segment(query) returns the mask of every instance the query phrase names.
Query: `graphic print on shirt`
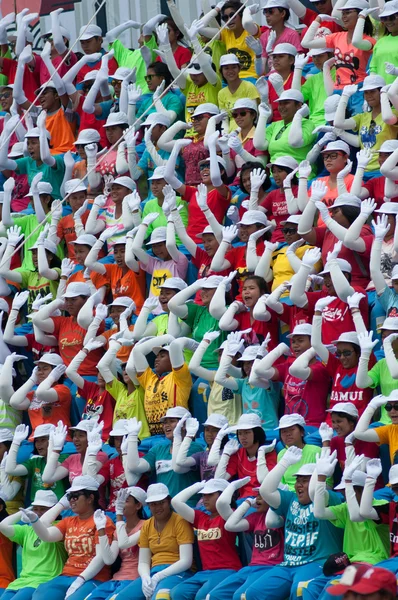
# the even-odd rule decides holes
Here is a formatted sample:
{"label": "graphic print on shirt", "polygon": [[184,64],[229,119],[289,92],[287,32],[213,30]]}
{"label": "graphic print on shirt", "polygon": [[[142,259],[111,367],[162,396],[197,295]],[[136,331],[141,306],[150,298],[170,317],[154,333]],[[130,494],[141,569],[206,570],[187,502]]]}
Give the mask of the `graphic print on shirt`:
{"label": "graphic print on shirt", "polygon": [[241,68],[242,71],[248,71],[251,67],[252,63],[252,59],[250,54],[247,52],[237,48],[229,48],[227,53],[231,53],[236,55],[239,61]]}
{"label": "graphic print on shirt", "polygon": [[308,415],[308,405],[306,401],[303,397],[304,389],[307,382],[303,380],[299,380],[288,375],[284,383],[283,390],[285,401],[285,414],[297,413],[305,417]]}
{"label": "graphic print on shirt", "polygon": [[315,520],[313,514],[313,504],[303,507],[297,500],[293,500],[290,508],[290,512],[286,520],[285,529],[285,562],[290,564],[306,562],[311,562],[311,556],[315,553],[317,540],[319,535],[319,521]]}
{"label": "graphic print on shirt", "polygon": [[[279,529],[268,529],[264,530],[254,530],[254,546],[259,552],[263,552],[271,550],[273,548],[275,548],[275,555],[279,554],[279,547],[282,541],[281,530]],[[273,554],[270,554],[269,559],[273,558]]]}
{"label": "graphic print on shirt", "polygon": [[356,377],[356,372],[341,377],[341,373],[337,373],[334,380],[333,387],[331,394],[330,399],[333,403],[342,402],[359,402],[364,400],[364,394],[363,390],[343,391],[344,390],[335,389],[339,386],[345,390],[347,390],[355,385]]}
{"label": "graphic print on shirt", "polygon": [[345,53],[338,48],[335,48],[334,54],[336,62],[335,61],[336,73],[336,84],[343,85],[338,71],[339,68],[344,68],[351,71],[350,79],[352,84],[356,83],[358,78],[357,71],[360,65],[358,57],[355,57],[353,52],[349,52]]}
{"label": "graphic print on shirt", "polygon": [[369,149],[376,145],[377,139],[377,135],[381,133],[382,127],[371,120],[369,128],[364,125],[361,127],[359,133],[363,147]]}

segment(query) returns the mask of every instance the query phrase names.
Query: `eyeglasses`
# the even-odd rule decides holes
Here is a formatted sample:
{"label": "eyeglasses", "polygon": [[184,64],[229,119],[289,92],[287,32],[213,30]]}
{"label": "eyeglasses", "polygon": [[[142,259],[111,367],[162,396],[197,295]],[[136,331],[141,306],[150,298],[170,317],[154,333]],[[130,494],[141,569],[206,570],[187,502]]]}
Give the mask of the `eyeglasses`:
{"label": "eyeglasses", "polygon": [[199,171],[203,171],[203,170],[211,168],[210,167],[210,163],[208,162],[204,163],[199,165]]}
{"label": "eyeglasses", "polygon": [[192,68],[198,71],[202,70],[201,69],[201,67],[199,63],[190,63],[188,66],[188,68],[192,69]]}
{"label": "eyeglasses", "polygon": [[273,13],[275,9],[273,8],[265,8],[264,7],[263,12],[264,15],[271,14]]}
{"label": "eyeglasses", "polygon": [[380,17],[380,21],[383,22],[391,22],[395,21],[398,17],[398,13],[395,13],[395,14],[382,17]]}
{"label": "eyeglasses", "polygon": [[145,77],[144,78],[146,82],[148,82],[152,80],[154,78],[159,76],[155,74],[153,75],[145,75]]}
{"label": "eyeglasses", "polygon": [[326,160],[336,160],[341,154],[337,152],[332,152],[334,153],[324,153],[323,155],[323,159]]}
{"label": "eyeglasses", "polygon": [[229,21],[232,18],[236,15],[236,12],[230,12],[232,13],[225,14],[221,16],[221,20],[225,22]]}
{"label": "eyeglasses", "polygon": [[80,496],[84,495],[84,490],[80,490],[82,491],[77,491],[68,493],[67,496],[68,501],[73,500],[77,500]]}
{"label": "eyeglasses", "polygon": [[233,119],[235,119],[240,116],[243,117],[245,117],[248,113],[248,111],[246,110],[237,110],[239,111],[235,111],[231,112],[231,115]]}
{"label": "eyeglasses", "polygon": [[297,228],[283,228],[282,231],[283,234],[292,234],[297,233]]}
{"label": "eyeglasses", "polygon": [[385,406],[386,411],[389,412],[392,410],[398,411],[398,403],[392,403],[388,402]]}
{"label": "eyeglasses", "polygon": [[337,358],[341,358],[341,356],[345,357],[346,358],[350,357],[353,353],[354,352],[349,350],[346,350],[342,351],[337,351],[335,355]]}

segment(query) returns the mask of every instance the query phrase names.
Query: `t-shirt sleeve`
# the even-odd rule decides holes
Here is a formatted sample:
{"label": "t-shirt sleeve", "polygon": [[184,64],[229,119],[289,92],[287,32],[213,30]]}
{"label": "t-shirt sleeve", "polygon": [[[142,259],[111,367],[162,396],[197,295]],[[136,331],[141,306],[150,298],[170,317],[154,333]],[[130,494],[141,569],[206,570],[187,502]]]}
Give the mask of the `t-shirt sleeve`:
{"label": "t-shirt sleeve", "polygon": [[182,518],[177,521],[175,529],[176,536],[176,540],[178,545],[189,544],[193,544],[194,540],[194,535],[192,527],[186,520]]}
{"label": "t-shirt sleeve", "polygon": [[141,529],[139,540],[139,544],[138,544],[140,548],[149,548],[149,543],[148,532],[149,522],[145,523]]}
{"label": "t-shirt sleeve", "polygon": [[390,440],[390,430],[391,426],[389,425],[385,425],[387,426],[378,427],[373,430],[377,433],[377,434],[379,438],[379,443],[382,444],[389,444]]}
{"label": "t-shirt sleeve", "polygon": [[190,372],[186,363],[184,362],[183,366],[179,369],[173,369],[173,377],[177,385],[183,385],[188,386],[192,385],[192,380]]}
{"label": "t-shirt sleeve", "polygon": [[124,384],[120,382],[117,378],[114,378],[112,382],[106,384],[106,389],[112,397],[116,400],[117,400],[120,393],[120,392],[124,390],[125,388]]}
{"label": "t-shirt sleeve", "polygon": [[227,473],[231,475],[231,477],[235,476],[237,474],[238,470],[238,453],[234,453],[236,454],[231,455],[228,463],[227,470],[226,468]]}
{"label": "t-shirt sleeve", "polygon": [[336,44],[335,35],[333,34],[329,34],[331,35],[328,35],[324,38],[326,43],[326,48],[329,48],[334,49]]}
{"label": "t-shirt sleeve", "polygon": [[18,545],[23,546],[24,541],[26,532],[27,532],[27,528],[26,525],[20,526],[22,525],[14,525],[14,535],[9,539],[13,542],[17,543]]}
{"label": "t-shirt sleeve", "polygon": [[21,174],[27,174],[28,172],[28,167],[27,169],[28,163],[28,157],[24,157],[22,158],[16,159],[16,162],[17,166],[15,170],[16,173]]}
{"label": "t-shirt sleeve", "polygon": [[277,514],[281,516],[286,516],[288,512],[289,507],[292,500],[295,495],[293,492],[289,491],[279,490],[280,498],[281,501],[279,507],[275,509],[273,509],[276,513]]}
{"label": "t-shirt sleeve", "polygon": [[63,519],[56,524],[55,526],[62,534],[65,537],[66,532],[68,523],[68,518],[64,519]]}

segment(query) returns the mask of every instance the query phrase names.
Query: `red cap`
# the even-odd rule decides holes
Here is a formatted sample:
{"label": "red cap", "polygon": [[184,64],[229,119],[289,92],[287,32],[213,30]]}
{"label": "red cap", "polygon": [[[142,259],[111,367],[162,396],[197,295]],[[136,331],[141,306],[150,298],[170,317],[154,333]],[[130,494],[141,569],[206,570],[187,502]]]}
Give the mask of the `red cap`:
{"label": "red cap", "polygon": [[331,595],[341,595],[349,591],[364,595],[375,593],[383,589],[391,592],[395,596],[397,592],[397,584],[396,575],[387,569],[374,567],[364,564],[357,564],[347,567],[341,579],[339,584],[327,588],[327,592]]}

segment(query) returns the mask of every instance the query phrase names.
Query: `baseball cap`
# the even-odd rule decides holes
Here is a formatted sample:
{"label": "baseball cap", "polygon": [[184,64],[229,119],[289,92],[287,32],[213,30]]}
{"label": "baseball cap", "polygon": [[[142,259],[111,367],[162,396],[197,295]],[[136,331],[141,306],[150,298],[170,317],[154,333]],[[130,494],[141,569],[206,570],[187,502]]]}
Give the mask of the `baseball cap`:
{"label": "baseball cap", "polygon": [[255,111],[257,114],[258,110],[258,105],[256,101],[252,99],[248,98],[239,98],[235,103],[232,110],[240,109],[245,108]]}
{"label": "baseball cap", "polygon": [[258,427],[262,427],[261,418],[257,414],[253,413],[245,413],[240,416],[237,422],[233,427],[233,429],[237,430],[252,429]]}
{"label": "baseball cap", "polygon": [[148,180],[157,180],[164,179],[165,171],[165,166],[159,166],[157,167],[156,167],[151,177],[148,178]]}
{"label": "baseball cap", "polygon": [[220,414],[214,413],[212,413],[203,424],[205,426],[212,426],[221,429],[224,425],[228,425],[228,419],[224,416]]}
{"label": "baseball cap", "polygon": [[[49,194],[51,195],[53,191],[53,187],[52,186],[49,182],[43,181],[39,181],[37,185],[37,189],[39,194]],[[28,194],[26,195],[33,198],[33,194],[30,189]]]}
{"label": "baseball cap", "polygon": [[188,287],[187,283],[182,279],[178,277],[171,277],[165,280],[165,282],[159,286],[159,288],[174,289],[182,290]]}
{"label": "baseball cap", "polygon": [[122,81],[130,74],[132,70],[130,68],[124,67],[118,67],[115,72],[111,75],[109,75],[109,79],[112,80]]}
{"label": "baseball cap", "polygon": [[392,485],[398,484],[398,464],[395,464],[390,468],[389,473],[389,484]]}
{"label": "baseball cap", "polygon": [[398,214],[398,203],[390,202],[384,202],[381,207],[375,210],[374,212],[386,214]]}
{"label": "baseball cap", "polygon": [[84,145],[82,144],[98,143],[100,140],[100,135],[98,131],[94,129],[86,128],[88,129],[84,129],[79,132],[78,137],[74,143],[75,146],[79,144]]}
{"label": "baseball cap", "polygon": [[89,286],[85,283],[81,282],[73,282],[68,285],[64,294],[64,298],[73,298],[79,296],[87,296],[87,297],[91,295],[91,291]]}
{"label": "baseball cap", "polygon": [[297,413],[293,413],[291,414],[285,415],[280,418],[278,427],[274,428],[277,429],[282,429],[290,427],[296,425],[298,425],[302,427],[305,427],[306,423],[304,417],[301,415]]}
{"label": "baseball cap", "polygon": [[150,245],[166,241],[166,227],[162,226],[163,227],[158,227],[155,229],[153,231],[148,242],[146,242],[146,245]]}
{"label": "baseball cap", "polygon": [[277,158],[272,162],[267,165],[268,167],[277,166],[282,167],[286,167],[293,170],[297,168],[298,167],[298,163],[293,157],[287,156],[282,156]]}
{"label": "baseball cap", "polygon": [[[332,94],[334,95],[328,97],[325,101],[324,103],[325,115],[325,121],[329,122],[334,120],[337,107],[339,103],[341,96],[340,96],[336,94]],[[318,0],[316,0],[309,0],[314,2]],[[324,52],[327,49],[323,49]]]}
{"label": "baseball cap", "polygon": [[313,463],[308,463],[303,465],[302,465],[297,472],[292,475],[296,477],[299,476],[311,476],[315,470],[317,464]]}
{"label": "baseball cap", "polygon": [[50,490],[38,490],[35,495],[31,506],[38,506],[51,507],[58,503],[58,499],[55,493]]}
{"label": "baseball cap", "polygon": [[117,125],[123,125],[127,124],[128,126],[128,118],[125,112],[119,111],[120,112],[110,113],[110,114],[107,119],[106,122],[103,126],[104,128],[109,127]]}
{"label": "baseball cap", "polygon": [[228,486],[228,482],[224,479],[218,478],[213,478],[215,479],[211,479],[206,482],[203,488],[200,492],[200,494],[211,494],[217,492],[221,492],[225,490]]}
{"label": "baseball cap", "polygon": [[85,25],[80,28],[79,35],[79,39],[84,41],[92,38],[97,36],[102,37],[102,31],[100,27],[96,25],[92,24],[88,24],[90,25]]}
{"label": "baseball cap", "polygon": [[386,84],[385,80],[382,76],[375,74],[373,74],[366,77],[365,77],[361,91],[368,91],[384,87]]}
{"label": "baseball cap", "polygon": [[[52,254],[56,254],[57,251],[57,247],[55,243],[48,239],[45,239],[43,244],[45,249],[52,253]],[[29,251],[36,250],[38,249],[37,241],[32,247],[28,248]]]}
{"label": "baseball cap", "polygon": [[[344,259],[337,258],[337,263],[341,270],[341,271],[349,273],[353,272],[352,271],[352,267],[349,262]],[[330,273],[330,264],[326,263],[325,267],[324,265],[324,270],[318,274],[318,275],[322,276]]]}
{"label": "baseball cap", "polygon": [[94,235],[90,234],[83,234],[77,238],[77,239],[68,243],[72,244],[83,245],[87,245],[91,247],[96,243],[97,239]]}
{"label": "baseball cap", "polygon": [[344,6],[342,6],[340,10],[347,10],[354,9],[361,10],[368,9],[369,7],[369,3],[365,0],[348,0]]}
{"label": "baseball cap", "polygon": [[[215,104],[211,103],[202,103],[197,106],[194,111],[193,116],[196,116],[204,114],[209,114],[216,115],[220,113],[219,109]],[[230,55],[233,56],[235,55]]]}
{"label": "baseball cap", "polygon": [[[280,43],[275,46],[270,54],[272,55],[279,54],[286,54],[294,56],[296,56],[298,52],[295,46],[289,43]],[[265,7],[268,8],[268,5]]]}
{"label": "baseball cap", "polygon": [[87,432],[91,432],[98,424],[98,422],[94,419],[85,419],[80,421],[77,425],[68,428],[73,431],[75,430]]}
{"label": "baseball cap", "polygon": [[147,500],[147,493],[141,488],[136,486],[132,486],[127,488],[129,492],[129,496],[130,495],[143,505],[145,505]]}
{"label": "baseball cap", "polygon": [[0,443],[2,443],[6,441],[12,441],[13,439],[13,433],[11,430],[4,428],[5,429],[0,429]]}
{"label": "baseball cap", "polygon": [[168,488],[165,484],[161,483],[154,484],[148,485],[146,501],[148,503],[161,501],[171,495]]}
{"label": "baseball cap", "polygon": [[349,402],[338,402],[331,408],[326,411],[326,412],[330,413],[337,412],[347,414],[357,419],[359,416],[358,411],[356,407],[353,403]]}
{"label": "baseball cap", "polygon": [[207,277],[203,283],[202,286],[203,288],[210,289],[217,288],[223,280],[223,276],[214,275],[210,275],[212,276]]}
{"label": "baseball cap", "polygon": [[89,81],[95,81],[96,78],[99,72],[99,70],[92,70],[90,71],[84,75],[83,82],[82,81],[79,85],[78,83],[78,87],[82,85],[82,83]]}
{"label": "baseball cap", "polygon": [[[352,485],[355,486],[364,487],[366,479],[366,473],[362,471],[358,470],[355,470],[352,476]],[[339,485],[335,486],[334,490],[342,490],[346,488],[346,484],[344,480],[342,479]]]}
{"label": "baseball cap", "polygon": [[302,103],[304,102],[304,98],[302,93],[300,91],[292,89],[291,89],[283,91],[280,96],[276,99],[276,103],[285,100],[293,100]]}
{"label": "baseball cap", "polygon": [[334,575],[341,574],[347,566],[351,564],[350,560],[348,556],[345,552],[339,552],[329,556],[323,566],[323,574],[328,577]]}
{"label": "baseball cap", "polygon": [[[330,48],[314,48],[308,52],[308,56],[312,57],[315,56],[325,53],[329,53],[333,54],[334,50]],[[318,32],[314,39],[319,39],[323,37],[332,33],[328,28],[323,27],[318,29]],[[318,0],[309,0],[313,2]]]}
{"label": "baseball cap", "polygon": [[126,419],[120,419],[114,423],[112,429],[109,434],[111,436],[123,436],[128,434],[128,427],[127,429],[128,420]]}
{"label": "baseball cap", "polygon": [[266,226],[270,224],[266,216],[262,211],[258,210],[247,210],[243,215],[241,220],[236,225],[250,225],[260,223]]}
{"label": "baseball cap", "polygon": [[383,143],[378,151],[374,151],[376,152],[381,153],[387,153],[387,152],[391,153],[398,149],[398,140],[388,140],[384,142]]}
{"label": "baseball cap", "polygon": [[285,220],[280,222],[280,223],[283,227],[284,225],[289,223],[298,225],[300,221],[301,215],[302,214],[297,214],[299,215],[291,215]]}
{"label": "baseball cap", "polygon": [[84,184],[83,180],[76,178],[77,179],[72,179],[66,182],[64,187],[65,189],[65,195],[78,192],[81,191],[87,191],[87,186]]}
{"label": "baseball cap", "polygon": [[[28,132],[24,135],[24,139],[32,138],[36,138],[40,137],[40,132],[38,127],[35,127],[31,129],[27,131]],[[51,139],[51,135],[49,131],[47,129],[46,132],[46,136],[49,141]]]}
{"label": "baseball cap", "polygon": [[294,328],[292,332],[286,337],[289,338],[289,339],[296,335],[304,335],[311,336],[312,334],[312,325],[308,323],[303,323],[301,324],[297,324]]}
{"label": "baseball cap", "polygon": [[14,158],[18,157],[23,156],[24,152],[24,142],[17,142],[12,146],[11,150],[8,155],[9,158]]}
{"label": "baseball cap", "polygon": [[204,234],[210,234],[214,235],[214,233],[211,226],[209,225],[207,225],[203,231],[202,233],[198,234],[197,233],[197,237],[202,238]]}
{"label": "baseball cap", "polygon": [[260,347],[259,345],[251,345],[244,349],[244,351],[240,358],[237,360],[242,361],[253,361],[255,360]]}
{"label": "baseball cap", "polygon": [[[327,588],[327,592],[331,595],[342,595],[349,591],[362,595],[368,595],[384,590],[391,592],[395,598],[397,591],[397,587],[396,574],[389,570],[371,565],[367,566],[366,572],[359,574],[359,580],[355,573],[366,565],[356,565],[347,567],[341,579],[339,584]],[[350,570],[348,574],[346,572]]]}
{"label": "baseball cap", "polygon": [[383,17],[390,16],[390,15],[398,13],[398,3],[396,0],[392,0],[392,1],[386,3],[383,8],[382,12],[379,13],[378,18]]}
{"label": "baseball cap", "polygon": [[136,185],[133,179],[127,176],[119,176],[113,181],[111,185],[119,185],[127,188],[131,191],[133,191],[136,189]]}
{"label": "baseball cap", "polygon": [[163,125],[169,127],[171,123],[171,121],[169,117],[160,113],[156,112],[149,114],[146,119],[140,126],[145,126],[158,125],[156,124]]}
{"label": "baseball cap", "polygon": [[240,65],[240,61],[236,55],[232,53],[228,53],[221,56],[219,65],[221,70],[221,67],[229,65]]}
{"label": "baseball cap", "polygon": [[35,361],[34,360],[34,364],[44,363],[47,364],[54,366],[62,365],[64,364],[61,356],[55,353],[46,353],[41,356],[39,360]]}
{"label": "baseball cap", "polygon": [[98,490],[100,484],[97,480],[90,476],[84,475],[75,477],[70,488],[66,490],[66,494],[67,493],[84,490],[94,491]]}
{"label": "baseball cap", "polygon": [[43,424],[41,424],[36,427],[34,432],[33,435],[33,439],[41,437],[45,437],[49,436],[51,432],[55,430],[55,425],[47,423]]}
{"label": "baseball cap", "polygon": [[331,343],[333,344],[341,342],[345,342],[357,345],[359,345],[357,332],[351,331],[349,332],[345,332],[340,335],[338,339],[332,341]]}
{"label": "baseball cap", "polygon": [[386,330],[394,331],[397,330],[398,332],[398,317],[387,317],[379,328],[381,330],[385,329]]}
{"label": "baseball cap", "polygon": [[348,155],[350,154],[350,149],[347,143],[343,141],[339,140],[331,142],[329,142],[325,148],[320,153],[324,153],[332,151],[341,151]]}
{"label": "baseball cap", "polygon": [[164,416],[160,418],[160,422],[164,422],[165,419],[170,418],[176,418],[180,419],[187,415],[189,416],[190,418],[191,414],[188,410],[183,407],[177,406],[178,407],[173,407],[168,409]]}
{"label": "baseball cap", "polygon": [[289,9],[289,5],[287,1],[285,0],[269,0],[264,7],[265,9],[272,8],[282,8]]}
{"label": "baseball cap", "polygon": [[121,306],[126,308],[130,308],[133,304],[135,309],[135,304],[133,300],[129,297],[127,297],[121,296],[114,299],[113,302],[108,305],[109,307],[112,306]]}
{"label": "baseball cap", "polygon": [[52,89],[56,91],[56,87],[54,83],[51,81],[49,81],[43,84],[33,92],[35,93],[33,94],[37,95],[39,94],[46,89]]}

